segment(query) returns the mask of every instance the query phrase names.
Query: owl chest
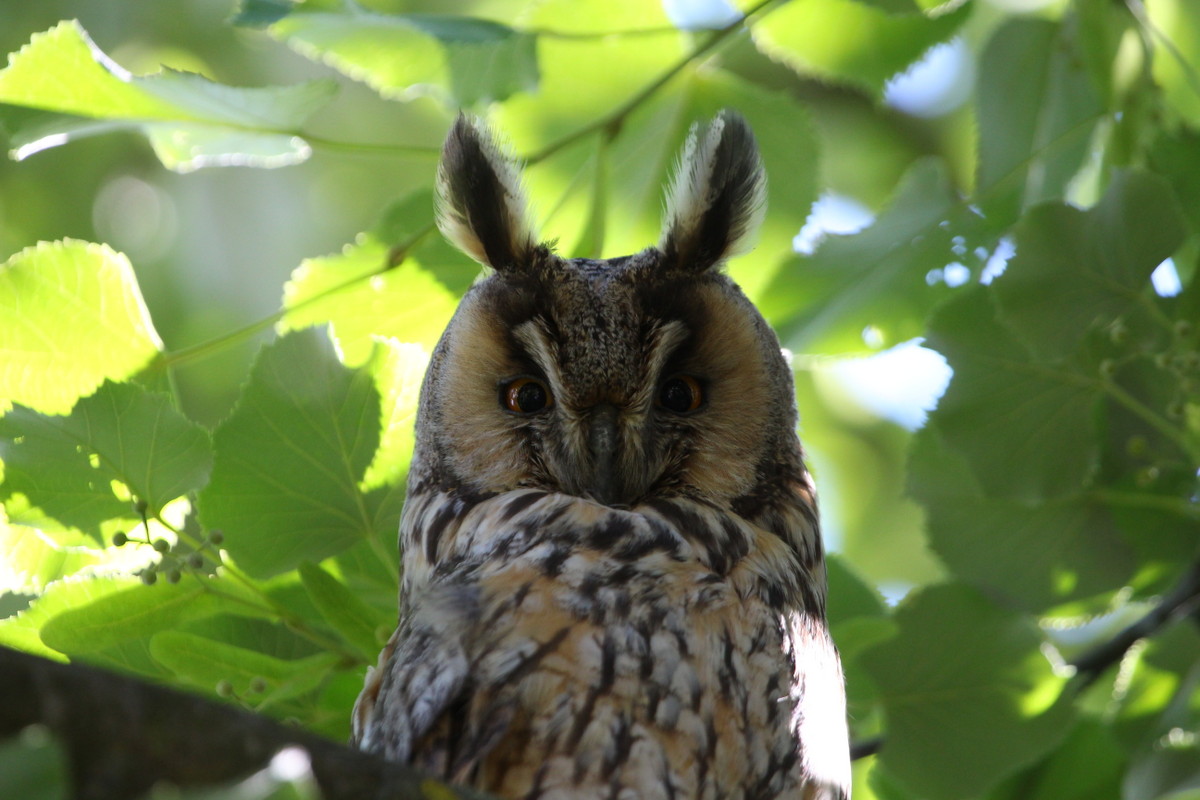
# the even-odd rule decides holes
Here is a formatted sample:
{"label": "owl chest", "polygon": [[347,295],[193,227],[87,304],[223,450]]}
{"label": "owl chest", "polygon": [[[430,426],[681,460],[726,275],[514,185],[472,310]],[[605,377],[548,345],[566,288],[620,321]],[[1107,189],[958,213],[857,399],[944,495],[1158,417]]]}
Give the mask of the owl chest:
{"label": "owl chest", "polygon": [[619,796],[624,788],[638,797],[730,797],[787,795],[799,768],[791,729],[793,664],[784,648],[781,615],[758,600],[739,597],[730,585],[697,565],[663,564],[660,559],[644,568],[607,563],[565,564],[563,572],[550,578],[542,570],[511,566],[481,576],[487,622],[472,646],[473,681],[461,723],[482,729],[506,718],[506,731],[477,769],[474,785],[506,797],[564,797]]}

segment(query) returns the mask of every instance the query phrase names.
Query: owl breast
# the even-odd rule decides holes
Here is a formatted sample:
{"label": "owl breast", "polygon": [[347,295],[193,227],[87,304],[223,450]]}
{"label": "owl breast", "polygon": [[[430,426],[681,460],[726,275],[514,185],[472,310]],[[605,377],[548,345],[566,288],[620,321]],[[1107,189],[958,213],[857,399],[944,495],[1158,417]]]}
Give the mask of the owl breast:
{"label": "owl breast", "polygon": [[[393,682],[411,680],[403,653],[391,653],[390,667],[382,660],[368,748],[504,797],[683,797],[694,798],[801,797],[805,781],[801,751],[795,746],[797,653],[808,653],[813,672],[831,654],[821,626],[805,612],[783,613],[801,597],[805,571],[779,537],[718,513],[664,500],[626,512],[561,494],[528,490],[483,500],[441,534],[441,560],[415,604],[398,648],[427,637],[456,640],[446,668],[464,665],[470,688],[457,708],[414,738],[408,698],[393,691]],[[445,500],[432,494],[427,501],[432,517]]]}

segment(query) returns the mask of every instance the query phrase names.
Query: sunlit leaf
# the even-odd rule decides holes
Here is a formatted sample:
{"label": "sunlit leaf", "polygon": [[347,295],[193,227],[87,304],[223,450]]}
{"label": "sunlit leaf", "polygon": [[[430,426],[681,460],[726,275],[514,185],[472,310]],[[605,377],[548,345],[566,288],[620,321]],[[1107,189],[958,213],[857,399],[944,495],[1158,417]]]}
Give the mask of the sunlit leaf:
{"label": "sunlit leaf", "polygon": [[[284,288],[284,305],[288,310],[278,326],[281,331],[294,330],[329,322],[339,351],[347,364],[362,365],[370,357],[378,337],[421,345],[426,351],[432,351],[457,304],[457,298],[446,282],[465,288],[462,275],[474,276],[478,267],[445,243],[432,227],[433,195],[422,192],[403,202],[391,217],[404,216],[411,226],[402,236],[394,223],[386,223],[372,232],[361,234],[356,242],[337,255],[306,259],[294,272]],[[422,230],[417,221],[425,224],[412,251],[404,253],[402,262],[394,265],[392,248],[403,242],[411,229]]]}
{"label": "sunlit leaf", "polygon": [[148,637],[159,631],[174,629],[187,620],[201,618],[225,609],[238,607],[234,601],[206,589],[200,582],[191,580],[177,584],[161,582],[149,587],[139,583],[65,610],[49,619],[41,628],[41,637],[46,645],[69,655],[89,654],[132,640]]}
{"label": "sunlit leaf", "polygon": [[753,26],[754,40],[764,52],[802,74],[810,74],[860,86],[879,96],[886,81],[914,61],[929,47],[950,37],[969,15],[969,6],[964,5],[948,13],[927,16],[908,0],[887,4],[854,0],[815,0],[785,4],[773,10]]}
{"label": "sunlit leaf", "polygon": [[[276,166],[301,162],[310,154],[307,144],[297,137],[297,127],[336,92],[336,85],[329,81],[315,81],[287,87],[237,88],[216,83],[194,74],[168,70],[150,76],[133,76],[100,51],[77,22],[68,21],[32,38],[0,74],[0,102],[108,121],[108,130],[123,127],[140,130],[147,135],[164,165],[180,171],[220,165]],[[34,136],[17,134],[15,154],[21,157],[97,131],[66,120],[58,129],[39,127]]]}
{"label": "sunlit leaf", "polygon": [[[1196,69],[1200,61],[1200,8],[1188,0],[1146,0],[1145,13],[1160,39],[1153,55],[1152,68],[1155,80],[1161,86],[1170,109],[1194,128],[1200,124],[1200,72]],[[1166,47],[1162,39],[1170,40],[1170,47]]]}
{"label": "sunlit leaf", "polygon": [[4,324],[0,326],[0,412],[13,401],[49,414],[66,414],[79,397],[92,393],[105,379],[124,380],[143,367],[163,347],[145,307],[129,260],[104,245],[68,240],[26,248],[0,266],[0,308],[4,308]]}
{"label": "sunlit leaf", "polygon": [[119,481],[132,495],[133,502],[145,502],[147,516],[156,516],[168,502],[205,484],[212,460],[207,432],[175,411],[168,396],[148,393],[136,385],[105,383],[96,393],[79,401],[68,416],[47,416],[19,406],[0,419],[0,455],[6,467],[0,495],[20,493],[57,520],[96,535],[101,522],[112,517],[130,516],[131,503],[115,495],[112,481]]}
{"label": "sunlit leaf", "polygon": [[535,36],[491,20],[434,14],[382,14],[349,5],[334,13],[294,5],[286,14],[276,6],[268,10],[260,6],[240,19],[249,24],[267,24],[269,32],[311,59],[323,61],[356,80],[363,81],[387,97],[405,100],[420,96],[433,96],[451,107],[469,106],[482,101],[503,100],[515,92],[535,90],[539,77]]}
{"label": "sunlit leaf", "polygon": [[903,603],[894,617],[900,634],[861,655],[862,662],[878,687],[887,720],[887,740],[880,756],[888,770],[922,797],[938,800],[980,795],[1001,778],[1056,746],[1070,727],[1073,715],[1069,696],[1061,694],[1066,680],[1055,675],[1039,649],[1040,635],[1025,616],[996,608],[976,592],[959,585],[943,585],[925,589]]}
{"label": "sunlit leaf", "polygon": [[369,373],[347,369],[337,359],[328,340],[315,328],[289,334],[260,352],[238,405],[214,434],[215,458],[211,481],[200,496],[200,518],[207,527],[223,530],[226,547],[240,567],[262,578],[294,568],[304,561],[320,561],[374,534],[386,490],[376,497],[364,496],[359,485],[380,441],[380,400]]}
{"label": "sunlit leaf", "polygon": [[383,414],[383,424],[379,447],[363,479],[364,489],[398,485],[407,472],[415,441],[415,421],[420,390],[428,361],[428,353],[418,345],[400,343],[391,338],[377,342],[377,347],[366,367],[371,373],[380,397]]}

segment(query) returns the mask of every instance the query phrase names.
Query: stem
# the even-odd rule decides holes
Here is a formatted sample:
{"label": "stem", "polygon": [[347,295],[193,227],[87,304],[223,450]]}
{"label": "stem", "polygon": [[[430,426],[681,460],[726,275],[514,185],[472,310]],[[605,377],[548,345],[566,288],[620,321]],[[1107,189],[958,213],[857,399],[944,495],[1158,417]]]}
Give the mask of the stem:
{"label": "stem", "polygon": [[524,158],[525,164],[534,164],[547,158],[579,140],[601,130],[616,130],[620,128],[626,117],[673,79],[690,64],[713,49],[731,34],[744,28],[751,17],[757,14],[776,0],[762,0],[746,11],[743,17],[727,26],[713,31],[712,35],[625,102],[607,114],[552,143],[542,149]]}
{"label": "stem", "polygon": [[1111,397],[1156,430],[1175,443],[1195,461],[1200,461],[1200,453],[1195,452],[1187,432],[1175,426],[1152,409],[1147,406],[1116,384],[1109,381],[1101,381],[1101,387]]}
{"label": "stem", "polygon": [[204,590],[262,612],[272,614],[280,619],[291,630],[322,648],[354,663],[361,663],[362,659],[358,654],[346,649],[340,641],[326,637],[313,630],[304,620],[296,616],[265,593],[256,582],[216,554],[208,554],[196,539],[167,521],[160,515],[154,515],[156,520],[212,563],[249,591],[257,602],[222,590],[200,576],[193,573],[194,578]]}
{"label": "stem", "polygon": [[1136,508],[1149,508],[1200,521],[1200,505],[1183,498],[1145,493],[1106,489],[1092,491],[1091,496],[1103,504]]}

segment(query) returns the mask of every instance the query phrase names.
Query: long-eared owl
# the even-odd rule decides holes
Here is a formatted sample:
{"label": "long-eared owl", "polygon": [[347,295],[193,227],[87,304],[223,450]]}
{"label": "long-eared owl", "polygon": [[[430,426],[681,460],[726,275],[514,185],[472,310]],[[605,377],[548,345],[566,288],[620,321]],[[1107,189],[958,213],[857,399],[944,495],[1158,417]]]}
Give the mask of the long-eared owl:
{"label": "long-eared owl", "polygon": [[670,188],[661,241],[637,254],[604,260],[564,259],[538,240],[529,223],[519,168],[481,123],[461,116],[447,138],[438,175],[440,229],[452,242],[492,270],[468,291],[433,354],[419,400],[415,448],[400,529],[403,564],[399,626],[367,677],[352,720],[358,747],[506,798],[846,798],[850,789],[843,674],[825,622],[825,572],[814,491],[798,438],[792,374],[773,331],[720,266],[754,234],[765,199],[765,178],[752,133],[740,117],[727,111],[691,133]]}

